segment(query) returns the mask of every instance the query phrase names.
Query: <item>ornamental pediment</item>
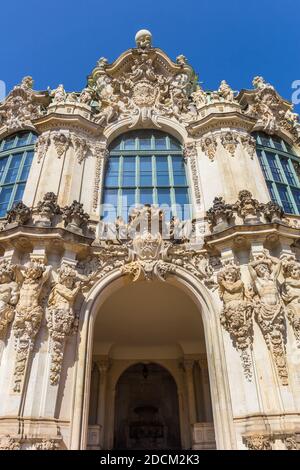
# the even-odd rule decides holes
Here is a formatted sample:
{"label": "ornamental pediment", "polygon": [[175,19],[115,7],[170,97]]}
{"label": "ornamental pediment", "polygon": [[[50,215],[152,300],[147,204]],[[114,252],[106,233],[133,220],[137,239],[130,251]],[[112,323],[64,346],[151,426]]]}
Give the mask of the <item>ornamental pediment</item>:
{"label": "ornamental pediment", "polygon": [[21,84],[15,86],[5,99],[0,105],[0,134],[3,135],[25,129],[35,129],[33,121],[45,114],[49,99],[46,92],[38,92],[33,90],[33,82],[32,77],[28,76],[23,78]]}
{"label": "ornamental pediment", "polygon": [[190,103],[191,95],[196,89],[196,76],[191,66],[187,64],[186,58],[182,55],[178,56],[175,63],[162,50],[152,47],[151,40],[151,34],[145,30],[136,34],[136,47],[125,52],[111,65],[103,56],[98,62],[88,79],[88,86],[85,91],[92,97],[92,104],[96,112],[94,116],[95,121],[104,127],[118,119],[130,116],[134,122],[140,121],[144,123],[148,121],[154,121],[158,114],[183,120],[191,113]]}
{"label": "ornamental pediment", "polygon": [[253,79],[254,90],[241,90],[237,98],[243,110],[244,114],[256,120],[253,130],[263,131],[270,134],[277,133],[289,138],[292,142],[300,144],[300,127],[298,119],[298,114],[293,112],[293,105],[289,102],[281,97],[272,85],[264,81],[263,77],[258,76]]}

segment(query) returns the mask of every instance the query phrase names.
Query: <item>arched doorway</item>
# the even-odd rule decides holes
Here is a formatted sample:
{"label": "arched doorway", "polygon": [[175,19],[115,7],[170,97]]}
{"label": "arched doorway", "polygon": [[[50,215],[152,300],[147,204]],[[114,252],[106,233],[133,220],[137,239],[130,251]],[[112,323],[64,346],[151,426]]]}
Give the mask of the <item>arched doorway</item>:
{"label": "arched doorway", "polygon": [[[151,444],[157,448],[215,448],[215,440],[204,330],[201,312],[193,297],[177,284],[156,280],[131,283],[127,278],[121,278],[114,285],[115,289],[103,296],[103,301],[96,315],[93,331],[93,349],[92,356],[93,366],[91,372],[87,447],[95,449],[128,448],[141,448],[150,445],[148,440],[154,432],[153,423],[163,427],[165,433],[159,433],[160,438]],[[131,378],[135,373],[138,377],[132,391],[132,400],[123,398],[129,394]],[[143,401],[139,388],[147,384],[149,392],[148,399]],[[146,425],[144,443],[141,438],[143,431],[140,421]],[[173,426],[169,419],[171,415],[174,419]],[[119,388],[128,390],[124,395]],[[163,405],[163,398],[170,404]],[[150,382],[143,380],[146,375]],[[154,385],[158,379],[156,391]]]}
{"label": "arched doorway", "polygon": [[119,378],[116,389],[114,437],[114,449],[181,449],[177,386],[171,374],[163,367],[154,363],[138,363],[128,368]]}

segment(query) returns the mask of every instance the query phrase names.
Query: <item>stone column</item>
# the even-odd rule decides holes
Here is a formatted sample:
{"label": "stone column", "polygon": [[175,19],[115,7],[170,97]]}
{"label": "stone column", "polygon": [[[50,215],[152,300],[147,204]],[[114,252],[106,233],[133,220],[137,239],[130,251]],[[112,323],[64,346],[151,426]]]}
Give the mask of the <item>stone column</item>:
{"label": "stone column", "polygon": [[206,360],[202,358],[198,360],[198,361],[201,377],[201,381],[203,393],[204,403],[205,421],[208,422],[213,422],[212,409],[209,378],[208,370],[208,366]]}
{"label": "stone column", "polygon": [[194,388],[193,371],[194,361],[193,359],[189,360],[184,359],[184,365],[185,373],[188,398],[189,411],[190,425],[192,425],[197,421],[196,416],[196,411],[195,392]]}
{"label": "stone column", "polygon": [[109,368],[109,361],[110,360],[106,359],[95,361],[98,368],[100,376],[99,389],[97,413],[97,422],[100,427],[100,433],[101,431],[100,440],[101,448],[103,448],[103,442],[104,434],[103,434],[105,423],[106,396],[107,382],[107,372]]}

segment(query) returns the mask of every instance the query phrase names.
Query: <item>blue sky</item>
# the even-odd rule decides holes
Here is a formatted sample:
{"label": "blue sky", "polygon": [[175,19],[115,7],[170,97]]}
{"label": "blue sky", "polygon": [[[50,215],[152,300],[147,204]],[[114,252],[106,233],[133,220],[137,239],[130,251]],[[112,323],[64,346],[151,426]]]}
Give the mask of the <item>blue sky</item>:
{"label": "blue sky", "polygon": [[[143,0],[65,0],[45,2],[41,0],[6,1],[1,4],[0,51],[1,55],[0,80],[5,80],[8,92],[25,75],[33,75],[36,89],[54,88],[62,82],[68,91],[83,89],[86,79],[99,57],[104,56],[113,61],[122,51],[134,46],[134,35],[138,29],[149,28],[153,35],[153,45],[162,48],[173,60],[180,53],[184,54],[198,74],[205,89],[216,89],[221,79],[226,79],[233,89],[250,88],[253,75],[263,75],[268,82],[272,83],[281,95],[290,100],[293,91],[291,85],[294,80],[300,80],[299,53],[300,39],[299,16],[299,3],[295,0],[223,0]],[[300,112],[299,104],[295,109]]]}

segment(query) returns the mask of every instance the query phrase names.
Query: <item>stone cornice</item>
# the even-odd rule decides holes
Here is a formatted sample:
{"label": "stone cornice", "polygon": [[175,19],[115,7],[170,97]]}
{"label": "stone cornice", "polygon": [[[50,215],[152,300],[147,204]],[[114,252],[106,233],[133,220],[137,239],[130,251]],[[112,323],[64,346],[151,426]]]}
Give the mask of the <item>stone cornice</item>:
{"label": "stone cornice", "polygon": [[63,247],[64,244],[71,244],[75,252],[79,253],[87,251],[94,241],[94,238],[72,232],[61,227],[54,227],[22,226],[14,226],[0,232],[0,246],[3,250],[12,246],[16,246],[19,248],[27,250],[31,245],[41,243],[50,245],[55,248],[59,249]]}
{"label": "stone cornice", "polygon": [[98,137],[102,136],[103,132],[103,127],[87,119],[82,116],[77,114],[68,115],[64,114],[52,113],[42,117],[38,119],[34,122],[36,129],[41,133],[47,131],[47,130],[68,129],[76,131],[84,131],[90,136],[94,137]]}
{"label": "stone cornice", "polygon": [[195,122],[191,123],[186,127],[190,135],[200,137],[208,132],[209,132],[223,128],[241,128],[247,131],[251,132],[252,129],[255,123],[255,119],[244,115],[237,111],[225,113],[212,113],[208,115],[202,119]]}
{"label": "stone cornice", "polygon": [[252,240],[256,238],[259,239],[280,239],[280,237],[289,238],[297,242],[300,238],[300,233],[299,229],[288,226],[284,224],[276,223],[261,223],[253,225],[235,225],[217,233],[212,234],[205,237],[207,247],[215,248],[219,245],[225,244],[235,243],[238,238],[242,237],[246,240]]}

